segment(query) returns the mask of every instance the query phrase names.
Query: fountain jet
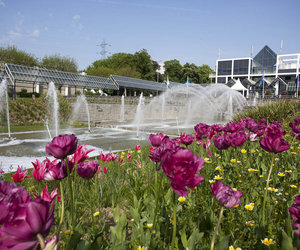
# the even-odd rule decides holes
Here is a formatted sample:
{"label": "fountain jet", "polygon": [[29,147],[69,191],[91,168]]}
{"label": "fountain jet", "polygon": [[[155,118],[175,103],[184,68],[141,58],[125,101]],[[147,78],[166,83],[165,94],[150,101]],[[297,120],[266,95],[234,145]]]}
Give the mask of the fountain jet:
{"label": "fountain jet", "polygon": [[[7,88],[7,80],[5,79],[3,79],[0,85],[0,112],[3,108],[4,104],[5,101],[6,105],[6,114],[8,130],[8,137],[11,138],[10,127],[9,107],[8,97]],[[2,104],[3,102],[3,106]]]}

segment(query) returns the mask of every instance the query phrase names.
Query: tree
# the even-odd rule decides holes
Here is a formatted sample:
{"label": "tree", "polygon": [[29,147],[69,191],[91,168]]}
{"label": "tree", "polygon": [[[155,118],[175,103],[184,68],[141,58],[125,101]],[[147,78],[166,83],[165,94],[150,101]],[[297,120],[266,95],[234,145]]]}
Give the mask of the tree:
{"label": "tree", "polygon": [[89,75],[94,75],[98,76],[107,77],[112,74],[124,76],[149,80],[155,80],[156,74],[155,70],[157,66],[153,62],[150,56],[145,49],[142,50],[134,54],[124,53],[118,53],[114,54],[106,59],[93,62],[93,64],[87,68],[86,73]]}
{"label": "tree", "polygon": [[165,79],[167,75],[168,76],[170,81],[178,82],[182,82],[183,75],[182,77],[183,72],[183,68],[179,61],[175,59],[167,61],[164,62],[165,72]]}
{"label": "tree", "polygon": [[181,82],[185,82],[187,81],[187,77],[189,77],[189,82],[194,83],[201,83],[200,77],[201,79],[200,72],[199,67],[198,67],[194,64],[187,63],[183,66],[182,73],[183,71],[182,76]]}
{"label": "tree", "polygon": [[142,50],[135,53],[134,56],[134,60],[136,68],[136,71],[140,73],[142,79],[155,81],[156,75],[156,73],[154,69],[155,67],[152,62],[151,57],[148,53],[146,49],[142,49]]}
{"label": "tree", "polygon": [[40,66],[48,69],[57,70],[61,71],[72,72],[76,73],[78,70],[77,62],[72,58],[61,56],[59,54],[55,54],[51,56],[45,56],[42,60]]}
{"label": "tree", "polygon": [[209,65],[204,64],[201,66],[199,66],[200,78],[201,79],[200,83],[210,83],[209,74],[215,73],[213,72],[215,71],[211,69]]}
{"label": "tree", "polygon": [[6,48],[0,47],[0,61],[2,61],[4,63],[18,64],[21,65],[33,67],[38,65],[38,59],[34,56],[33,55],[17,49],[17,48],[13,46],[9,46]]}

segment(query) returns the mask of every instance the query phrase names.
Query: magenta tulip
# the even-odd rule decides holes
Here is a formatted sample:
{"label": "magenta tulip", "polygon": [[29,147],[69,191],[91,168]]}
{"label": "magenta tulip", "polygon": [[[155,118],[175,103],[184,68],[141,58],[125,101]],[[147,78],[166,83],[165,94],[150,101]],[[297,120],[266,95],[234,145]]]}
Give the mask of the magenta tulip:
{"label": "magenta tulip", "polygon": [[161,158],[162,152],[160,147],[156,148],[154,148],[150,150],[150,154],[149,157],[152,161],[156,162],[160,162],[161,160]]}
{"label": "magenta tulip", "polygon": [[247,139],[247,135],[245,131],[244,130],[240,130],[238,131],[233,133],[229,135],[228,134],[228,139],[230,143],[230,146],[234,148],[240,146],[241,146],[245,143]]}
{"label": "magenta tulip", "polygon": [[286,131],[282,129],[281,128],[281,123],[275,122],[274,123],[267,125],[267,127],[265,129],[265,134],[266,136],[270,136],[281,137],[286,134]]}
{"label": "magenta tulip", "polygon": [[43,200],[39,198],[22,204],[16,209],[14,216],[11,220],[6,222],[1,226],[0,231],[0,239],[6,239],[4,240],[0,240],[0,249],[36,249],[39,243],[37,236],[39,234],[43,237],[47,236],[50,230],[50,228],[54,219],[54,209],[50,210],[50,203]]}
{"label": "magenta tulip", "polygon": [[260,139],[260,146],[265,150],[269,152],[278,153],[289,150],[290,145],[289,147],[289,143],[280,137],[274,136],[265,136]]}
{"label": "magenta tulip", "polygon": [[193,143],[194,139],[191,135],[186,135],[186,133],[182,134],[181,134],[180,138],[180,142],[185,145],[187,146]]}
{"label": "magenta tulip", "polygon": [[15,183],[6,182],[1,180],[0,185],[0,212],[1,210],[0,217],[0,224],[4,224],[7,220],[9,220],[14,217],[14,214],[19,204],[21,204],[29,202],[31,198],[30,197],[25,189],[16,185]]}
{"label": "magenta tulip", "polygon": [[233,133],[241,129],[244,129],[245,128],[245,124],[243,123],[229,122],[231,123],[226,124],[226,125],[223,130],[226,132]]}
{"label": "magenta tulip", "polygon": [[72,154],[76,151],[77,147],[77,137],[73,134],[69,135],[68,134],[64,135],[61,135],[54,137],[52,141],[46,145],[46,151],[49,155],[53,156],[58,159],[63,159]]}
{"label": "magenta tulip", "polygon": [[292,135],[297,137],[300,133],[300,126],[298,124],[294,123],[290,123],[289,125],[292,129],[292,134],[291,132]]}
{"label": "magenta tulip", "polygon": [[204,163],[204,160],[195,155],[194,155],[192,151],[184,148],[180,148],[175,152],[170,154],[170,157],[162,163],[162,168],[165,173],[170,180],[171,181],[170,185],[176,193],[182,196],[186,196],[191,192],[185,188],[187,187],[193,190],[196,186],[204,180],[203,176],[199,175],[199,171],[201,170]]}
{"label": "magenta tulip", "polygon": [[300,118],[294,118],[294,122],[297,124],[300,124]]}
{"label": "magenta tulip", "polygon": [[211,185],[211,189],[212,193],[215,198],[220,204],[225,206],[227,208],[231,208],[237,205],[241,204],[240,198],[244,195],[243,194],[241,191],[234,191],[228,186],[221,182],[216,183],[212,184]]}
{"label": "magenta tulip", "polygon": [[89,179],[93,177],[97,171],[99,166],[98,162],[94,160],[93,161],[83,162],[77,167],[77,172],[79,176],[85,179]]}
{"label": "magenta tulip", "polygon": [[295,234],[300,235],[300,195],[299,195],[295,197],[294,201],[295,205],[294,203],[289,209],[289,212],[291,215],[294,222],[292,225],[295,227],[297,227],[297,231],[296,229]]}
{"label": "magenta tulip", "polygon": [[31,200],[30,196],[24,188],[20,187],[13,183],[9,183],[1,180],[0,185],[0,224],[2,224],[0,228],[0,249],[36,249],[38,245],[38,240],[37,235],[39,234],[43,237],[47,236],[50,230],[51,225],[54,219],[54,204],[50,212],[50,203],[43,200],[39,197],[34,200]]}
{"label": "magenta tulip", "polygon": [[211,124],[211,129],[216,132],[218,133],[222,131],[223,131],[223,126],[220,124],[213,124],[212,126]]}
{"label": "magenta tulip", "polygon": [[150,134],[149,137],[149,141],[153,147],[154,145],[155,147],[160,146],[160,145],[164,139],[168,138],[169,137],[161,133],[157,133],[159,134]]}
{"label": "magenta tulip", "polygon": [[197,124],[194,128],[196,137],[196,138],[200,140],[203,138],[205,138],[209,137],[211,128],[209,125],[202,123]]}
{"label": "magenta tulip", "polygon": [[229,138],[227,134],[223,133],[218,135],[213,138],[214,144],[219,150],[221,150],[229,148],[231,144],[230,143],[230,142]]}

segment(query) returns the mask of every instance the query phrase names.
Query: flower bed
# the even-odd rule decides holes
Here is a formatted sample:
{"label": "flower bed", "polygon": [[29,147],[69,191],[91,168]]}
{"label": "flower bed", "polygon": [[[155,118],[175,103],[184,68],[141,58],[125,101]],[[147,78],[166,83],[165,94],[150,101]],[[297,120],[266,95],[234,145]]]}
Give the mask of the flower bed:
{"label": "flower bed", "polygon": [[149,136],[150,147],[141,148],[138,144],[135,149],[117,154],[99,152],[97,159],[89,159],[86,147],[79,144],[75,135],[62,135],[54,138],[46,147],[46,152],[55,157],[54,161],[47,160],[33,162],[34,168],[29,179],[27,170],[18,169],[13,175],[5,175],[5,181],[0,182],[0,207],[3,212],[0,216],[0,248],[33,249],[39,245],[46,250],[57,245],[61,249],[143,249],[264,249],[288,249],[299,248],[300,220],[299,182],[298,171],[300,159],[299,128],[300,119],[296,118],[285,131],[280,122],[266,123],[265,118],[255,122],[251,117],[237,122],[231,122],[222,127],[220,124],[210,125],[198,123],[195,127],[195,133],[191,135],[183,134],[178,138],[171,138],[162,134],[153,134]]}

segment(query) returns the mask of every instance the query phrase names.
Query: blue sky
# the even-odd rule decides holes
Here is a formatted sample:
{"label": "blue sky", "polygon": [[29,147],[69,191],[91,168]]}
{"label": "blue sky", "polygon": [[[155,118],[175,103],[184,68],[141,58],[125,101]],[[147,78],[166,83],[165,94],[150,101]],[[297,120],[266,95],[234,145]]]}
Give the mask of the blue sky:
{"label": "blue sky", "polygon": [[72,57],[76,60],[80,69],[84,69],[93,62],[101,58],[99,45],[104,38],[110,45],[107,49],[111,54],[119,52],[133,53],[145,48],[151,56],[153,60],[162,61],[177,59],[183,64],[188,61],[197,65],[208,64],[214,69],[219,47],[221,52],[221,58],[242,57],[250,56],[251,46],[253,46],[255,55],[264,45],[269,45],[275,52],[279,52],[281,40],[284,40],[282,53],[300,53],[300,34],[299,30],[300,18],[300,0],[197,0],[129,0],[125,1],[117,0],[0,0],[0,46],[13,45],[40,58],[55,54]]}

